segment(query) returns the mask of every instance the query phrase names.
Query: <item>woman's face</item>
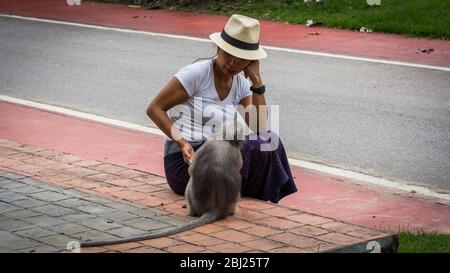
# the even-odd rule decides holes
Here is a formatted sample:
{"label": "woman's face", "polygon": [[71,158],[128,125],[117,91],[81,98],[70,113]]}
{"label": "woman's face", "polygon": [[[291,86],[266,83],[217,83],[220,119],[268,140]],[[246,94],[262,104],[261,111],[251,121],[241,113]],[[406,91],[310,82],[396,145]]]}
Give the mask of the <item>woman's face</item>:
{"label": "woman's face", "polygon": [[218,57],[216,61],[217,66],[221,71],[224,75],[231,77],[241,72],[242,70],[252,61],[239,58],[232,55],[219,48],[218,49]]}

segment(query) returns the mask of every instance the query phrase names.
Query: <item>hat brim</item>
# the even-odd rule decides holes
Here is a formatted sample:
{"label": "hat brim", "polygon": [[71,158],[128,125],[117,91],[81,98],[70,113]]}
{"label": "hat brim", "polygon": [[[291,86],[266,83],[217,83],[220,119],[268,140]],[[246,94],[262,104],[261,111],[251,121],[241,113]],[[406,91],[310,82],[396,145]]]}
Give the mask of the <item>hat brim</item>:
{"label": "hat brim", "polygon": [[259,46],[258,50],[246,50],[235,47],[231,45],[222,39],[220,31],[215,33],[211,34],[209,37],[215,44],[223,50],[232,55],[239,58],[249,60],[259,60],[267,57],[267,54],[264,49],[260,46]]}

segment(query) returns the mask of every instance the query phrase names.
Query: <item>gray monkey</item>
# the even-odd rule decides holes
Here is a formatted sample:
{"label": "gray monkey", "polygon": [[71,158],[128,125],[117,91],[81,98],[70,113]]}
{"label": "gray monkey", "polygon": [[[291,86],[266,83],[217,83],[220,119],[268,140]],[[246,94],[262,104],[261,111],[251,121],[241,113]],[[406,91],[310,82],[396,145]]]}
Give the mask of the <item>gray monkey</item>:
{"label": "gray monkey", "polygon": [[81,247],[89,247],[118,244],[164,237],[172,235],[223,219],[230,215],[234,214],[236,205],[240,197],[241,189],[241,179],[240,170],[242,166],[242,157],[240,151],[240,141],[244,139],[244,125],[238,121],[234,120],[225,123],[212,139],[208,139],[197,151],[194,160],[189,166],[188,171],[190,178],[185,191],[185,195],[188,211],[190,216],[202,216],[191,222],[166,231],[154,232],[134,237],[108,241],[99,241],[85,242],[81,243]]}

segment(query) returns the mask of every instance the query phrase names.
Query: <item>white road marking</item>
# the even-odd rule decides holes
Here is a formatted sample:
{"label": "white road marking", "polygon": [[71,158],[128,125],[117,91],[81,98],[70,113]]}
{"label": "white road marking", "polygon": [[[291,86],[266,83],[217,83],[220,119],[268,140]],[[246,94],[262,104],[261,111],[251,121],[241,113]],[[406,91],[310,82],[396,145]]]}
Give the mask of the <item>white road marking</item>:
{"label": "white road marking", "polygon": [[[313,170],[329,174],[353,179],[368,183],[395,189],[408,192],[414,191],[418,194],[450,201],[450,194],[441,193],[435,192],[425,187],[414,185],[410,185],[390,180],[350,171],[337,168],[297,159],[289,158],[289,163],[294,166]],[[166,136],[163,132],[158,129],[135,124],[81,112],[64,108],[12,97],[0,95],[0,100],[27,106],[39,109],[58,113],[93,121],[101,122],[107,124],[120,127],[139,131],[161,136]]]}
{"label": "white road marking", "polygon": [[[450,72],[450,67],[437,66],[404,62],[360,57],[336,54],[316,52],[312,51],[285,48],[270,46],[263,46],[263,48],[270,50],[317,56],[335,58],[349,60],[368,62],[392,65],[411,67],[418,68],[438,70]],[[0,14],[0,17],[8,17],[26,20],[43,22],[75,26],[81,27],[115,31],[127,33],[141,34],[155,36],[196,41],[200,42],[213,43],[209,39],[193,37],[181,35],[176,35],[135,30],[112,27],[109,27],[78,23],[63,21],[20,16],[14,15]]]}

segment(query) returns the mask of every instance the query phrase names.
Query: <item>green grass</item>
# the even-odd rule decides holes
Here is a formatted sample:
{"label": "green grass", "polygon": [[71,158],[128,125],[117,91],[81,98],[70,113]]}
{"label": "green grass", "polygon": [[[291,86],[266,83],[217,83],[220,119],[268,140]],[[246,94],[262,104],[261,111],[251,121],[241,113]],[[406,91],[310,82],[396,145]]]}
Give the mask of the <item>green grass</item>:
{"label": "green grass", "polygon": [[[305,4],[303,0],[237,0],[233,1],[203,0],[191,0],[191,4],[179,5],[182,0],[160,0],[159,2],[166,8],[172,7],[176,10],[203,12],[226,15],[237,13],[261,19],[300,24],[305,24],[308,19],[322,22],[324,27],[358,30],[362,27],[366,27],[374,31],[401,34],[412,36],[448,39],[450,35],[450,0],[381,0],[381,5],[369,6],[365,0],[324,0],[320,3],[312,2]],[[99,0],[105,2],[137,3],[143,1],[148,3],[150,0]]]}
{"label": "green grass", "polygon": [[398,253],[450,253],[450,234],[426,233],[421,231],[413,233],[404,231],[399,233],[398,232],[399,244]]}

